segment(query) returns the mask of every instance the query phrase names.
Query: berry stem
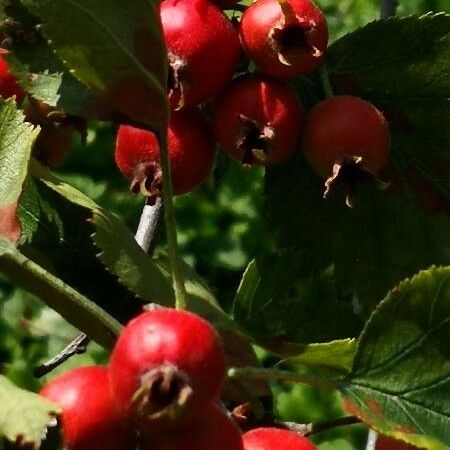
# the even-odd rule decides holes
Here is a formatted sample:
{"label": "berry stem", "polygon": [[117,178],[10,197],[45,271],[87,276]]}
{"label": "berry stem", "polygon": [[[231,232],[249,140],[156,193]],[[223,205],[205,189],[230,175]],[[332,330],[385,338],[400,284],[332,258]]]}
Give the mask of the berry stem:
{"label": "berry stem", "polygon": [[398,0],[381,0],[380,9],[380,18],[383,19],[393,16],[396,14],[396,10],[398,5]]}
{"label": "berry stem", "polygon": [[339,427],[353,425],[362,423],[360,419],[354,416],[345,416],[334,419],[322,422],[301,424],[293,422],[280,422],[283,426],[297,433],[308,437],[309,436],[326,431]]}
{"label": "berry stem", "polygon": [[324,93],[326,98],[332,98],[334,95],[329,76],[325,63],[324,63],[320,66],[319,71],[319,73]]}
{"label": "berry stem", "polygon": [[162,203],[161,198],[157,197],[155,201],[152,205],[147,202],[144,206],[138,227],[135,235],[135,239],[139,246],[147,253],[152,244],[155,234],[159,224],[161,215],[162,207]]}
{"label": "berry stem", "polygon": [[175,291],[175,305],[177,309],[186,309],[187,305],[187,296],[184,281],[177,251],[177,244],[176,223],[173,205],[173,194],[170,169],[170,164],[167,145],[167,137],[165,132],[158,134],[158,139],[160,150],[160,158],[162,174],[163,190],[163,201],[165,212],[164,216],[165,220],[169,257],[171,265],[174,293]]}
{"label": "berry stem", "polygon": [[254,367],[235,367],[228,370],[228,377],[234,379],[258,379],[271,380],[288,381],[296,383],[302,383],[314,386],[332,389],[336,389],[335,383],[331,380],[313,376],[302,375],[292,372],[275,369],[260,368]]}

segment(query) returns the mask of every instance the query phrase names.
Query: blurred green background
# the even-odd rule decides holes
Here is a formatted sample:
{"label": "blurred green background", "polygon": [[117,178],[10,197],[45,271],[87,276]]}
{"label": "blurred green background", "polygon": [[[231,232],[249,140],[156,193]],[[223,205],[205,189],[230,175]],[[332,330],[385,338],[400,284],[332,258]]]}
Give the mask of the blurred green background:
{"label": "blurred green background", "polygon": [[[234,294],[239,283],[242,272],[249,260],[271,247],[270,238],[264,227],[263,214],[264,174],[262,169],[247,171],[219,153],[215,170],[208,182],[191,194],[179,197],[175,201],[180,249],[181,255],[207,280],[225,309],[230,310]],[[57,315],[28,294],[12,286],[5,280],[0,279],[0,370],[22,387],[37,390],[42,382],[32,377],[32,368],[56,353],[76,335],[76,331]],[[136,228],[143,199],[129,195],[126,182],[115,168],[113,157],[115,126],[102,124],[91,124],[86,146],[74,139],[72,151],[62,166],[56,171],[58,175],[122,218],[132,230]],[[321,421],[342,415],[339,400],[335,394],[304,386],[275,385],[274,390],[277,417],[283,420],[300,422]],[[332,41],[377,18],[379,13],[379,2],[374,0],[321,0],[317,2],[327,15]],[[318,435],[317,440],[323,450],[363,449],[366,433],[362,427],[354,426]],[[431,11],[450,11],[450,2],[446,0],[403,0],[398,9],[398,15],[421,14]],[[107,356],[101,348],[91,344],[87,353],[73,358],[59,368],[52,374],[67,370],[69,367],[107,361]],[[164,242],[163,231],[158,233],[158,243]],[[267,365],[274,362],[266,359]]]}

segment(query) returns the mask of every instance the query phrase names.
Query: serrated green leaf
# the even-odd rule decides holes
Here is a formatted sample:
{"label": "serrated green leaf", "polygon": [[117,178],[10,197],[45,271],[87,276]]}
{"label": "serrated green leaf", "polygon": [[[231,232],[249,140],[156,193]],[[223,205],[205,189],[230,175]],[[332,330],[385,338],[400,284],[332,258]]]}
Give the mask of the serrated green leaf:
{"label": "serrated green leaf", "polygon": [[450,446],[450,405],[449,400],[450,382],[450,280],[450,268],[429,268],[393,289],[372,315],[360,337],[352,371],[339,387],[345,399],[346,409],[359,417],[367,424],[383,434],[399,438],[421,447],[437,448],[437,441]]}
{"label": "serrated green leaf", "polygon": [[61,412],[59,407],[49,401],[38,395],[18,388],[6,378],[0,375],[0,437],[3,436],[11,442],[23,445],[30,445],[35,448],[39,448],[40,444],[46,433],[47,427],[56,425],[56,417]]}
{"label": "serrated green leaf", "polygon": [[0,223],[0,235],[12,241],[16,241],[20,238],[21,232],[21,227],[17,217],[17,205],[28,170],[28,164],[31,153],[32,146],[40,130],[24,122],[24,116],[22,112],[18,110],[13,99],[6,101],[0,99],[0,214],[2,219]]}
{"label": "serrated green leaf", "polygon": [[100,96],[105,98],[120,111],[133,120],[157,131],[164,131],[168,118],[168,110],[166,89],[167,67],[167,55],[156,5],[148,0],[139,0],[131,2],[98,0],[94,2],[87,0],[23,0],[23,4],[43,20],[43,31],[52,46],[66,65],[70,68],[74,76]]}
{"label": "serrated green leaf", "polygon": [[120,281],[132,292],[148,303],[154,302],[166,306],[174,306],[174,296],[171,283],[151,258],[139,247],[130,231],[115,217],[99,210],[94,210],[92,222],[95,226],[93,237],[94,242],[100,251],[99,258]]}

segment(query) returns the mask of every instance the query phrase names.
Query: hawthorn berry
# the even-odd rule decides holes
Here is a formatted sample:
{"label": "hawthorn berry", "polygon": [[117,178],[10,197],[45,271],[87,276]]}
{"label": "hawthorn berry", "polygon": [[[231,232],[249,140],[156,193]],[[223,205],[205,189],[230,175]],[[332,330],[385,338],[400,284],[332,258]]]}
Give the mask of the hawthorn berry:
{"label": "hawthorn berry", "polygon": [[168,83],[170,104],[172,108],[179,109],[185,106],[194,106],[218,94],[227,84],[231,79],[240,55],[240,46],[238,34],[231,22],[218,7],[207,0],[164,0],[160,5],[160,12],[164,36],[168,49],[169,71]]}
{"label": "hawthorn berry", "polygon": [[[215,152],[215,144],[208,125],[198,111],[188,109],[172,113],[168,128],[167,142],[170,161],[173,189],[175,195],[187,193],[202,183],[210,173],[214,162]],[[119,170],[131,181],[131,190],[135,193],[140,192],[151,198],[161,195],[162,177],[159,148],[156,136],[151,132],[126,125],[120,125],[116,139],[115,158]]]}
{"label": "hawthorn berry", "polygon": [[388,437],[383,435],[379,435],[375,446],[375,450],[416,450],[419,448],[405,442]]}
{"label": "hawthorn berry", "polygon": [[[151,430],[151,426],[146,430],[140,430],[146,445],[141,446],[142,450],[150,449],[169,450],[244,450],[242,436],[239,428],[223,409],[215,404],[210,404],[204,413],[197,416],[195,421],[186,426],[176,427],[171,433],[164,430],[159,435],[158,430]],[[151,431],[149,435],[145,431]]]}
{"label": "hawthorn berry", "polygon": [[328,41],[328,31],[326,21],[320,9],[315,6],[310,0],[257,0],[244,13],[241,20],[240,29],[241,42],[246,53],[264,73],[277,78],[290,79],[313,72],[321,63]]}
{"label": "hawthorn berry", "polygon": [[310,440],[290,430],[266,427],[260,427],[246,432],[243,436],[244,450],[277,450],[281,449],[286,450],[316,450],[315,445]]}
{"label": "hawthorn berry", "polygon": [[303,150],[307,160],[318,175],[326,179],[326,195],[335,183],[342,179],[352,185],[362,177],[370,176],[375,178],[386,165],[389,158],[391,144],[389,126],[382,113],[372,104],[360,98],[351,96],[336,96],[319,103],[312,109],[307,117],[303,139]]}
{"label": "hawthorn berry", "polygon": [[179,423],[192,420],[207,408],[209,404],[218,400],[224,378],[225,367],[224,352],[221,340],[211,325],[203,319],[193,313],[169,308],[161,308],[145,312],[131,321],[124,329],[119,338],[112,353],[110,361],[110,377],[118,408],[126,415],[133,415],[138,423]]}
{"label": "hawthorn berry", "polygon": [[9,98],[15,96],[17,102],[21,102],[25,96],[25,92],[22,88],[18,83],[17,79],[11,72],[8,64],[3,56],[7,52],[0,48],[0,96],[4,98]]}
{"label": "hawthorn berry", "polygon": [[212,124],[215,136],[222,148],[246,166],[261,165],[274,165],[285,161],[296,149],[304,122],[304,111],[293,89],[286,82],[259,76],[249,76],[237,79],[226,89],[217,101],[212,114]]}
{"label": "hawthorn berry", "polygon": [[110,388],[107,368],[103,366],[88,366],[78,368],[58,376],[43,387],[40,394],[58,405],[62,408],[62,421],[63,437],[65,448],[72,450],[96,450],[100,448],[107,450],[131,450],[135,449],[133,434],[126,419],[117,412]]}

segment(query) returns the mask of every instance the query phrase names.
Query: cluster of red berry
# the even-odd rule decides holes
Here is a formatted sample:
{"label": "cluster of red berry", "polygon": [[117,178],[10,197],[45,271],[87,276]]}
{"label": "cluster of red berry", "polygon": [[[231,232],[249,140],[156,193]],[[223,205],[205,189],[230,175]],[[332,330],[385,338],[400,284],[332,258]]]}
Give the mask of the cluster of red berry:
{"label": "cluster of red berry", "polygon": [[92,366],[78,368],[57,377],[42,389],[40,394],[61,406],[64,444],[72,450],[133,450],[138,444],[141,449],[176,450],[279,450],[315,450],[314,445],[308,440],[290,431],[273,428],[257,428],[242,435],[239,428],[219,403],[221,390],[225,376],[225,357],[221,339],[209,323],[193,313],[167,308],[157,308],[146,312],[135,318],[125,327],[116,344],[111,356],[109,366]]}
{"label": "cluster of red berry", "polygon": [[[328,188],[338,176],[360,173],[375,175],[386,165],[389,156],[390,138],[388,126],[382,114],[370,103],[352,96],[335,96],[316,105],[307,115],[289,80],[312,73],[320,67],[328,41],[327,23],[322,13],[310,0],[257,0],[243,12],[238,29],[211,0],[164,0],[160,5],[160,13],[169,59],[168,96],[172,112],[168,132],[168,149],[172,172],[174,194],[181,194],[192,190],[206,178],[212,168],[216,141],[220,147],[246,166],[279,164],[284,162],[301,146],[307,160],[318,174],[328,180]],[[152,197],[161,193],[161,170],[159,166],[159,147],[155,136],[150,132],[123,125],[118,130],[115,156],[118,167],[131,182],[131,190]],[[248,72],[250,59],[260,71]],[[208,114],[210,118],[211,128],[205,118]],[[204,103],[213,99],[212,105]],[[226,7],[234,7],[227,2]]]}

